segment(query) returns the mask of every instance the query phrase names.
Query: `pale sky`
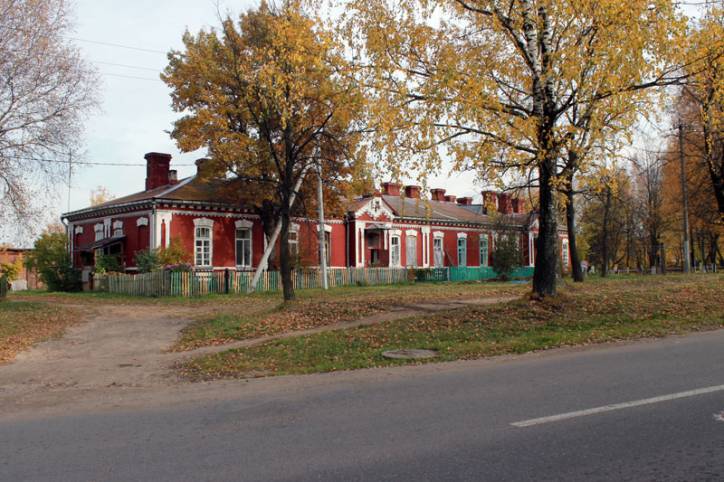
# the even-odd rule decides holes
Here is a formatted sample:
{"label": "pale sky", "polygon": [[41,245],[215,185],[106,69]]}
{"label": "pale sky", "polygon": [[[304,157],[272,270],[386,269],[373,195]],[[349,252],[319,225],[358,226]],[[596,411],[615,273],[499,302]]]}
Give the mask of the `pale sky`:
{"label": "pale sky", "polygon": [[[170,107],[169,90],[157,76],[166,65],[165,52],[172,48],[181,48],[181,37],[185,29],[195,32],[202,28],[218,25],[216,1],[212,0],[158,0],[153,2],[137,0],[116,1],[106,0],[75,0],[76,35],[74,41],[88,60],[96,65],[102,77],[102,110],[87,122],[85,161],[94,162],[132,164],[144,164],[143,154],[152,151],[172,153],[172,166],[178,170],[180,179],[195,172],[193,162],[204,153],[181,154],[166,132],[177,117]],[[142,190],[144,186],[145,167],[80,166],[73,176],[70,200],[70,210],[87,207],[91,190],[102,184],[116,197]],[[480,190],[474,186],[473,173],[455,175],[452,179],[436,179],[434,183],[459,196],[470,195]],[[254,0],[220,0],[221,11],[229,9],[236,13],[258,3]],[[54,219],[68,208],[67,186],[58,186],[58,212],[53,215]],[[90,41],[117,44],[155,51],[149,52],[98,44]]]}
{"label": "pale sky", "polygon": [[[203,153],[181,154],[167,133],[177,115],[171,110],[169,90],[158,76],[166,64],[166,53],[170,48],[181,48],[181,37],[185,29],[195,32],[202,28],[217,25],[217,2],[213,0],[164,0],[148,1],[76,0],[74,10],[76,29],[73,40],[83,52],[87,60],[96,65],[102,77],[101,95],[102,105],[101,111],[88,120],[85,138],[86,152],[84,161],[107,163],[134,164],[138,166],[80,166],[73,176],[69,203],[67,186],[58,185],[56,211],[51,218],[57,219],[61,212],[87,207],[91,190],[102,184],[116,197],[143,190],[145,171],[143,155],[151,150],[173,154],[172,167],[179,171],[179,177],[188,176],[196,170],[192,163]],[[474,173],[463,173],[449,179],[439,178],[430,181],[430,187],[444,187],[452,194],[460,196],[477,194],[481,188],[475,185]],[[218,0],[221,11],[230,9],[235,13],[257,4],[256,0]],[[106,45],[102,43],[116,44],[143,50]]]}

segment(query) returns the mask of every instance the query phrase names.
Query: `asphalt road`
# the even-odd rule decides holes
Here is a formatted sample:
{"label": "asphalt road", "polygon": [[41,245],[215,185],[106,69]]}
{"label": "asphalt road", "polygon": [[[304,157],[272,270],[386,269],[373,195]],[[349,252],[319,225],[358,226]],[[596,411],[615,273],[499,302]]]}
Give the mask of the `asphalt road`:
{"label": "asphalt road", "polygon": [[140,407],[87,410],[69,408],[53,415],[0,415],[0,481],[60,480],[75,481],[173,480],[178,481],[225,480],[437,480],[724,480],[724,422],[716,416],[724,411],[724,330],[651,342],[573,350],[514,358],[246,382],[202,385],[209,398]]}

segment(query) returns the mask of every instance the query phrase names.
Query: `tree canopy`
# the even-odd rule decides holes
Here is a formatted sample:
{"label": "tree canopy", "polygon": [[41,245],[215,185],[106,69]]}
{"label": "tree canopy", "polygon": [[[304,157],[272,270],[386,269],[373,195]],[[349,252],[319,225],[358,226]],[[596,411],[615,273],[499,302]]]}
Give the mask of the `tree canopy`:
{"label": "tree canopy", "polygon": [[560,183],[560,160],[583,125],[588,132],[584,145],[596,142],[592,137],[605,136],[605,129],[597,129],[613,116],[624,125],[633,114],[621,107],[649,87],[672,82],[681,77],[675,62],[679,55],[678,42],[686,25],[669,0],[634,0],[629,2],[586,0],[350,0],[344,34],[366,67],[365,83],[375,95],[375,150],[394,172],[416,171],[425,173],[437,169],[448,156],[457,170],[475,169],[492,179],[514,171],[527,176],[531,168],[537,175],[539,190],[540,228],[533,291],[543,296],[555,293],[558,227],[555,191]]}
{"label": "tree canopy", "polygon": [[[280,258],[285,300],[293,297],[287,234],[294,207],[291,201],[297,184],[312,166],[321,167],[322,177],[331,201],[335,201],[357,174],[364,172],[364,151],[360,149],[361,131],[359,123],[364,110],[365,100],[339,44],[316,20],[304,13],[299,2],[290,1],[277,8],[262,2],[260,8],[241,14],[237,22],[227,16],[219,29],[184,34],[184,50],[170,52],[168,66],[162,78],[172,89],[173,108],[184,115],[174,123],[172,136],[184,152],[206,147],[210,158],[208,172],[217,176],[231,175],[244,183],[244,202],[258,207],[268,233],[278,217],[282,222]],[[302,182],[300,194],[306,205],[314,205],[312,191],[315,179],[310,176],[308,182]]]}

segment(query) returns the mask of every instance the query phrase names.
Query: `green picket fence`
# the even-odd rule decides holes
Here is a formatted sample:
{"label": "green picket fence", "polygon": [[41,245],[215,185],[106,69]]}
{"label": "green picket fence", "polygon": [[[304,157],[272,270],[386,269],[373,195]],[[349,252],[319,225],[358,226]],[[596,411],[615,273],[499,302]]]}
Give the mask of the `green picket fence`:
{"label": "green picket fence", "polygon": [[[480,281],[494,279],[498,276],[497,275],[492,267],[479,267],[449,267],[449,281]],[[531,278],[533,275],[534,267],[520,267],[513,271],[510,276],[511,279],[520,279]]]}
{"label": "green picket fence", "polygon": [[[222,270],[220,271],[199,271],[181,272],[161,271],[139,274],[120,274],[114,273],[94,276],[94,290],[133,296],[172,296],[193,297],[211,294],[246,294],[253,280],[254,273],[249,271]],[[491,279],[497,277],[491,267],[451,267],[447,268],[329,268],[327,275],[329,287],[385,285],[409,282],[479,281]],[[321,288],[321,271],[317,269],[293,270],[292,277],[295,290]],[[276,271],[267,271],[262,273],[255,290],[259,292],[275,292],[281,290],[282,285],[280,273]],[[512,278],[531,278],[533,268],[525,267],[517,270],[512,274]]]}

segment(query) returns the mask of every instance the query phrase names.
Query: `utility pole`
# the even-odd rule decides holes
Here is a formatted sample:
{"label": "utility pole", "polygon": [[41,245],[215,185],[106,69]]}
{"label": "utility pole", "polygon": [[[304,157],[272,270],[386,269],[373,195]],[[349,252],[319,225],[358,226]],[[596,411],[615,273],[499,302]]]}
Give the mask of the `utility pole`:
{"label": "utility pole", "polygon": [[685,273],[689,273],[691,270],[690,245],[689,236],[688,201],[688,192],[686,180],[684,149],[684,143],[683,126],[680,119],[679,121],[678,129],[679,143],[679,149],[680,171],[682,196],[683,212],[683,269]]}
{"label": "utility pole", "polygon": [[321,160],[319,160],[317,166],[318,182],[317,195],[318,199],[319,221],[319,248],[320,264],[322,283],[323,290],[328,290],[327,267],[325,241],[326,233],[325,229],[324,206],[322,176],[322,169]]}

